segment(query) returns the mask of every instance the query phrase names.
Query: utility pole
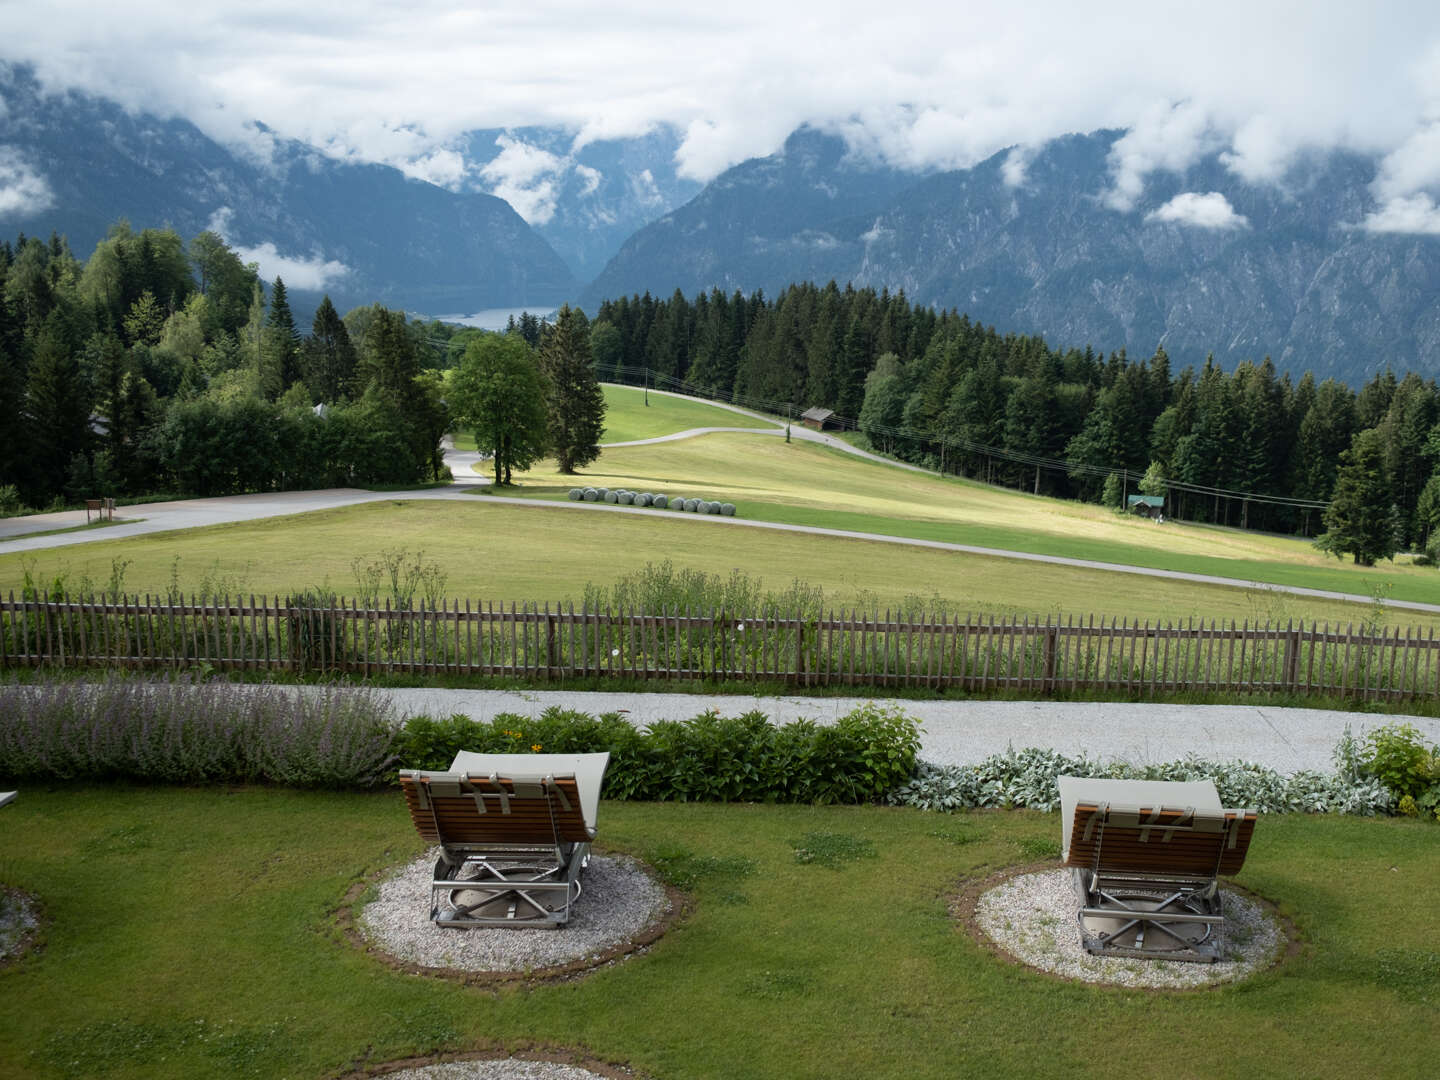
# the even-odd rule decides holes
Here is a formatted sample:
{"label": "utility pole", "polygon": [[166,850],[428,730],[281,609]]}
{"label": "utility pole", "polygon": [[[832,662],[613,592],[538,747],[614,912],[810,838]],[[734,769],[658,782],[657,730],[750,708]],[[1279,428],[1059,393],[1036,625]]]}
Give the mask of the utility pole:
{"label": "utility pole", "polygon": [[785,439],[787,444],[791,442],[791,424],[793,417],[793,402],[787,405],[787,419]]}
{"label": "utility pole", "polygon": [[644,370],[644,403],[645,407],[648,407],[648,387],[650,372],[647,366]]}

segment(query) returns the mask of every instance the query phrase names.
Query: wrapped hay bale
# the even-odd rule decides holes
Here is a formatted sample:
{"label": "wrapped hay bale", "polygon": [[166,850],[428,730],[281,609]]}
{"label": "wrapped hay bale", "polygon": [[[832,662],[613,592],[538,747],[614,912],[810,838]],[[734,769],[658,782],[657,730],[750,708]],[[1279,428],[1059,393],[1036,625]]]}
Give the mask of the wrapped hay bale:
{"label": "wrapped hay bale", "polygon": [[583,495],[582,489],[578,488],[571,488],[568,492],[568,499],[571,501],[580,501]]}
{"label": "wrapped hay bale", "polygon": [[736,512],[735,504],[726,502],[721,504],[720,511],[723,516],[734,516]]}
{"label": "wrapped hay bale", "polygon": [[652,505],[657,508],[663,509],[668,507],[669,503],[669,497],[663,493],[653,495]]}
{"label": "wrapped hay bale", "polygon": [[639,493],[634,496],[634,501],[635,505],[643,507],[651,506],[654,498],[650,493]]}
{"label": "wrapped hay bale", "polygon": [[596,502],[600,496],[596,488],[590,487],[586,487],[582,494],[583,500],[589,502]]}

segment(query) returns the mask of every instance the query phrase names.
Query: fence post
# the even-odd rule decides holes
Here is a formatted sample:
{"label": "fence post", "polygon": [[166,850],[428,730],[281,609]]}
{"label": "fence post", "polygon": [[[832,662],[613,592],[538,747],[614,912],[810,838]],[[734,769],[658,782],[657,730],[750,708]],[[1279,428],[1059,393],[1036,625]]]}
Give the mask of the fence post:
{"label": "fence post", "polygon": [[558,607],[556,613],[551,613],[547,602],[545,611],[547,636],[546,657],[547,678],[555,675],[558,664],[557,653]]}
{"label": "fence post", "polygon": [[1047,622],[1044,643],[1044,688],[1046,692],[1054,692],[1055,686],[1059,627],[1058,622],[1053,624],[1047,614]]}
{"label": "fence post", "polygon": [[1295,691],[1298,687],[1298,674],[1299,656],[1301,648],[1301,631],[1293,629],[1287,629],[1286,638],[1286,650],[1284,662],[1284,677],[1286,690]]}

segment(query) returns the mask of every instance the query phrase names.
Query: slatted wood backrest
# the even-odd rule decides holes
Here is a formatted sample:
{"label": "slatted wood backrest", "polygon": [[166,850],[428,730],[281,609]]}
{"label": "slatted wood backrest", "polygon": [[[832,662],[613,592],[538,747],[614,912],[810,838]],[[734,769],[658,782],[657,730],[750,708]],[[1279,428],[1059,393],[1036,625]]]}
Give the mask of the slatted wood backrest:
{"label": "slatted wood backrest", "polygon": [[1222,810],[1220,816],[1171,807],[1111,808],[1108,804],[1079,802],[1075,808],[1066,865],[1116,872],[1149,873],[1204,877],[1236,874],[1244,864],[1257,816],[1254,810]]}
{"label": "slatted wood backrest", "polygon": [[552,844],[558,841],[585,843],[594,838],[584,822],[575,776],[521,777],[491,777],[460,774],[401,771],[400,781],[413,822],[424,840],[444,844]]}

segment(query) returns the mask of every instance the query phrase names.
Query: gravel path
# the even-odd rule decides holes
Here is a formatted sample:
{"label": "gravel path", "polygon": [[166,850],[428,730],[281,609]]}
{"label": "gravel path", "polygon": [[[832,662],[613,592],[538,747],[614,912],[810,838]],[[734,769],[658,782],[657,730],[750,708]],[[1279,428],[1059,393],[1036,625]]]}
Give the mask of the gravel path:
{"label": "gravel path", "polygon": [[1135,987],[1190,988],[1239,980],[1268,965],[1275,958],[1285,937],[1280,925],[1258,902],[1224,888],[1220,892],[1225,925],[1222,941],[1223,957],[1212,964],[1094,956],[1084,951],[1076,921],[1077,903],[1069,869],[1058,869],[1020,875],[995,886],[980,897],[976,909],[976,923],[1003,950],[1030,965],[1071,979]]}
{"label": "gravel path", "polygon": [[512,1058],[480,1061],[447,1062],[423,1067],[409,1068],[384,1074],[390,1080],[604,1080],[598,1074],[572,1065]]}
{"label": "gravel path", "polygon": [[[1440,742],[1440,718],[1380,716],[1346,712],[1242,705],[1184,705],[1143,703],[890,700],[876,703],[893,705],[916,717],[923,727],[921,758],[943,766],[973,763],[1010,748],[1040,747],[1106,759],[1119,758],[1140,764],[1178,760],[1192,754],[1209,759],[1253,761],[1289,773],[1304,769],[1330,771],[1334,747],[1348,725],[1356,735],[1381,724],[1411,722],[1432,743]],[[602,692],[456,690],[415,688],[383,690],[403,713],[442,717],[459,712],[483,721],[503,712],[531,718],[552,705],[593,714],[620,712],[640,727],[660,719],[684,720],[710,708],[731,716],[758,709],[781,724],[801,717],[830,723],[867,699]]]}
{"label": "gravel path", "polygon": [[573,905],[569,922],[559,929],[527,928],[462,929],[437,927],[430,919],[432,874],[439,849],[432,849],[382,882],[377,899],[363,908],[356,921],[362,933],[377,947],[398,959],[423,966],[479,972],[525,972],[557,967],[599,956],[633,939],[667,912],[668,898],[662,886],[635,860],[622,855],[594,855],[581,877],[582,893]]}

